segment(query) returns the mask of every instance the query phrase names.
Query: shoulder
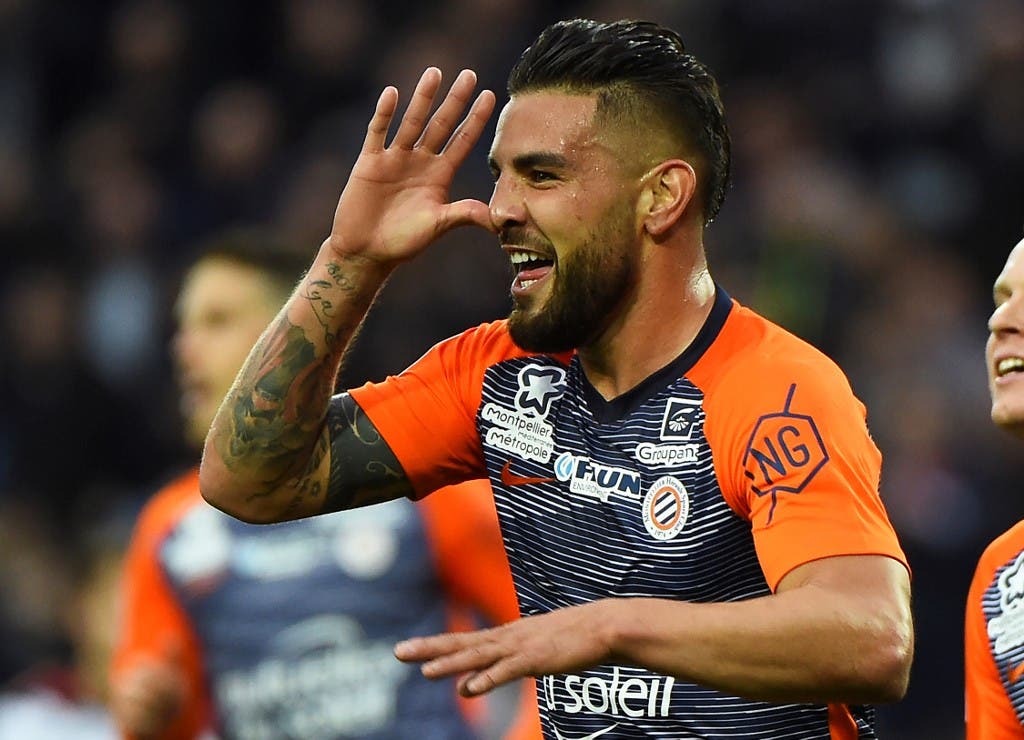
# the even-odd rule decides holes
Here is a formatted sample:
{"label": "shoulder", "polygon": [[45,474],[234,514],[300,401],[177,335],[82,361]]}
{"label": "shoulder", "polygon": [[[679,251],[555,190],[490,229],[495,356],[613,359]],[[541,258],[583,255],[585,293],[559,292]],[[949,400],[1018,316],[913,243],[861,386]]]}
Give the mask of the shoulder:
{"label": "shoulder", "polygon": [[469,346],[482,346],[511,351],[515,346],[509,333],[507,320],[503,319],[481,324],[468,328],[461,332],[440,342],[439,346],[458,344]]}
{"label": "shoulder", "polygon": [[987,580],[1000,568],[1009,564],[1024,555],[1024,521],[1020,521],[992,541],[985,549],[980,557],[976,571],[976,577]]}
{"label": "shoulder", "polygon": [[[473,355],[492,364],[505,360],[531,356],[537,353],[525,350],[516,345],[509,332],[507,319],[502,319],[473,327],[437,344],[438,348],[454,349],[462,355]],[[566,363],[572,353],[557,357]]]}
{"label": "shoulder", "polygon": [[837,363],[811,344],[750,309],[737,303],[722,333],[734,333],[734,356],[732,364],[734,369],[745,368],[749,374],[760,374],[773,369],[784,369],[791,372],[822,374],[831,379],[846,382],[845,376]]}
{"label": "shoulder", "polygon": [[834,361],[808,342],[733,300],[733,307],[714,342],[692,371],[694,382],[708,395],[729,400],[729,405],[746,407],[784,403],[788,398],[798,403],[809,401],[815,405],[853,405],[862,414],[864,407],[855,399],[846,375]]}
{"label": "shoulder", "polygon": [[[482,377],[489,368],[507,361],[539,356],[516,345],[509,332],[507,320],[497,320],[468,329],[437,344],[413,367],[419,369],[432,367],[431,358],[439,364],[443,373],[450,378]],[[553,358],[564,366],[569,363],[572,353],[566,353]]]}
{"label": "shoulder", "polygon": [[198,469],[193,468],[170,481],[158,490],[145,504],[141,510],[136,529],[138,534],[158,537],[170,530],[189,510],[203,502],[199,488]]}

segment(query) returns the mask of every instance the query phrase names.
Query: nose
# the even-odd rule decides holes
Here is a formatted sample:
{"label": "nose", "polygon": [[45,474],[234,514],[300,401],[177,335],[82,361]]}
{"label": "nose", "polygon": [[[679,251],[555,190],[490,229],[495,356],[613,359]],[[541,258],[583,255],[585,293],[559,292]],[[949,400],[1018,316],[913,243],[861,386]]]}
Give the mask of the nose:
{"label": "nose", "polygon": [[1017,334],[1024,331],[1024,293],[1014,293],[996,308],[989,319],[988,325],[989,331],[993,334]]}
{"label": "nose", "polygon": [[499,231],[506,227],[525,223],[527,211],[521,192],[512,178],[502,174],[496,181],[489,204],[490,216],[493,224]]}

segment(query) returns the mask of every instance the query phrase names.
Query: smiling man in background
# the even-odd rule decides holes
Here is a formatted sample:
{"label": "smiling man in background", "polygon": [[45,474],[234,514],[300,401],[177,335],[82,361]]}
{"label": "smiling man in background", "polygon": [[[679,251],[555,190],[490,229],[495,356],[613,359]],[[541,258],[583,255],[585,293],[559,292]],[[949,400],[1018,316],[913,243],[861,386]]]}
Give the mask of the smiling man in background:
{"label": "smiling man in background", "polygon": [[[1024,739],[1024,522],[1019,522],[989,545],[979,560],[968,597],[965,634],[966,716],[968,740],[1007,740]],[[993,289],[995,308],[989,320],[989,335],[985,356],[992,402],[991,416],[996,425],[1024,439],[1024,243],[1023,239],[1011,251]]]}

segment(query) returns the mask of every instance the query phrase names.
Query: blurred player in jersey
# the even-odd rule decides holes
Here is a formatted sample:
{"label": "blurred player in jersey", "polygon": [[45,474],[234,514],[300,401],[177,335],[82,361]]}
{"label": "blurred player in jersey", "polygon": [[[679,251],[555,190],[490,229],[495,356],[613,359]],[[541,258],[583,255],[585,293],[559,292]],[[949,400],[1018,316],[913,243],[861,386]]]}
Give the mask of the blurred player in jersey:
{"label": "blurred player in jersey", "polygon": [[[350,517],[332,516],[263,527],[244,524],[207,505],[199,495],[197,471],[193,469],[161,490],[142,510],[127,557],[123,587],[124,615],[112,678],[114,711],[125,734],[134,738],[189,739],[203,736],[307,740],[480,737],[470,720],[475,710],[456,695],[454,684],[435,685],[392,656],[395,639],[445,629],[459,613],[472,609],[495,625],[518,615],[489,489],[482,480],[444,491],[437,501],[415,505],[406,499]],[[304,266],[261,234],[239,230],[213,240],[187,274],[178,301],[174,349],[189,440],[200,446],[214,413],[251,346],[293,288]],[[539,737],[532,688],[525,695],[521,727],[508,737]]]}
{"label": "blurred player in jersey", "polygon": [[[272,521],[357,507],[402,496],[426,500],[441,486],[487,474],[492,481],[523,619],[496,629],[415,639],[396,646],[396,654],[435,679],[458,674],[463,695],[478,695],[525,675],[539,676],[538,697],[547,738],[875,738],[874,703],[898,700],[906,689],[913,647],[908,566],[878,494],[881,457],[867,430],[865,412],[842,372],[820,352],[734,301],[709,273],[702,240],[726,193],[730,144],[715,80],[672,30],[651,23],[572,20],[546,28],[513,68],[488,159],[496,183],[489,201],[447,201],[452,177],[477,142],[496,103],[490,90],[474,95],[475,74],[463,70],[435,109],[442,73],[426,69],[399,120],[396,88],[383,90],[327,237],[304,279],[253,351],[210,429],[201,474],[204,497],[247,521]],[[388,273],[455,226],[472,224],[494,233],[514,268],[512,315],[441,343],[397,377],[334,395],[332,386],[346,347]]]}
{"label": "blurred player in jersey", "polygon": [[[1020,522],[989,545],[980,558],[970,590],[966,613],[965,646],[967,740],[999,740],[1024,739],[1024,522]],[[1024,243],[1023,239],[1014,247],[994,285],[995,309],[990,317],[986,359],[992,403],[991,415],[995,424],[1024,439]]]}

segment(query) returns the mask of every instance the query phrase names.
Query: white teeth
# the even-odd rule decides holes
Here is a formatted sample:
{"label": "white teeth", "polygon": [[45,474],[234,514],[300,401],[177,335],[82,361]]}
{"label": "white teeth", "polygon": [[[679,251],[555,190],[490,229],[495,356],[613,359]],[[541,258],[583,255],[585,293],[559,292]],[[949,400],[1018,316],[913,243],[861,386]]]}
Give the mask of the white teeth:
{"label": "white teeth", "polygon": [[1016,357],[1010,357],[999,361],[996,368],[997,374],[1001,377],[1011,372],[1024,370],[1024,358]]}
{"label": "white teeth", "polygon": [[537,280],[533,279],[531,280],[527,280],[521,281],[520,286],[523,290],[529,287],[533,284],[537,282]]}
{"label": "white teeth", "polygon": [[518,264],[530,261],[537,258],[533,253],[527,252],[517,251],[509,253],[512,264]]}

